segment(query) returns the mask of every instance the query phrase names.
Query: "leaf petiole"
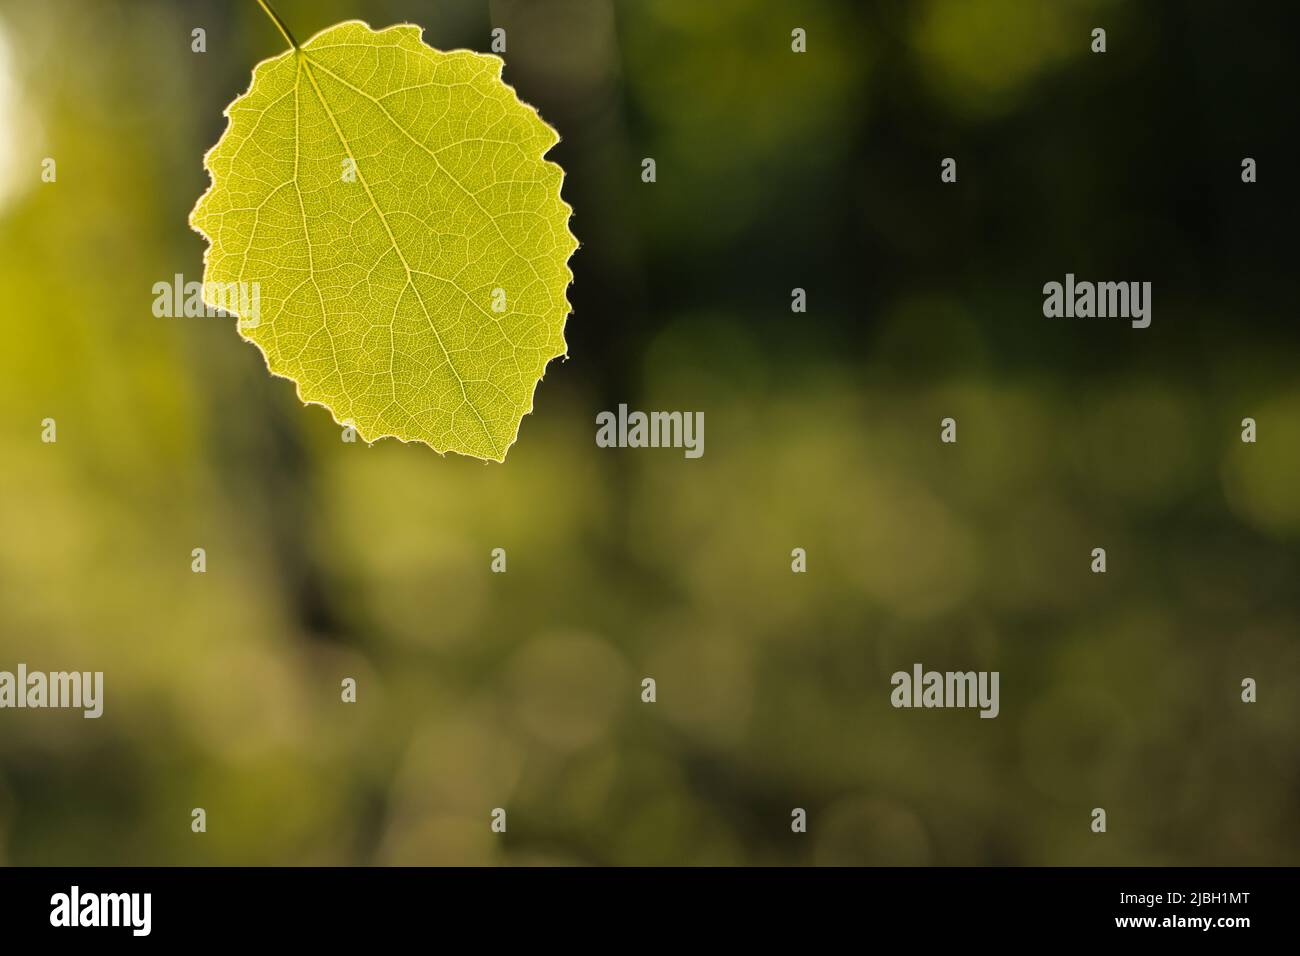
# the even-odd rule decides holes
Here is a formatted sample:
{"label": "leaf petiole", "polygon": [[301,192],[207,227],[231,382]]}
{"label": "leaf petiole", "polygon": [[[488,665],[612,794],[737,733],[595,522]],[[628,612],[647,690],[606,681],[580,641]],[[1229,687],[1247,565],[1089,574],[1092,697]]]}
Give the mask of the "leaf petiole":
{"label": "leaf petiole", "polygon": [[289,43],[296,53],[301,51],[295,39],[285,24],[265,0],[257,0],[257,2],[272,20],[280,32]]}

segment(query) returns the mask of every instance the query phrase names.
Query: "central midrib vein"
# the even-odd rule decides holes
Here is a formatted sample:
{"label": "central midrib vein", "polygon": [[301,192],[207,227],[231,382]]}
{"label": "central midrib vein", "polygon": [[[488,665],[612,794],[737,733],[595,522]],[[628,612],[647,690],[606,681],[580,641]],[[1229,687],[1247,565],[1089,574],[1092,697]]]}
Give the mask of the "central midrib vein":
{"label": "central midrib vein", "polygon": [[[406,282],[414,292],[428,323],[461,390],[463,399],[478,420],[496,457],[500,454],[497,444],[480,413],[468,396],[465,384],[440,336],[432,317],[414,280],[414,274],[401,249],[383,211],[379,206],[372,192],[348,141],[327,102],[312,70],[312,65],[306,51],[299,51],[303,68],[346,153],[353,161],[353,166],[374,210],[378,216],[390,240],[391,246],[402,264],[406,274]],[[340,82],[344,82],[324,66],[316,65]]]}

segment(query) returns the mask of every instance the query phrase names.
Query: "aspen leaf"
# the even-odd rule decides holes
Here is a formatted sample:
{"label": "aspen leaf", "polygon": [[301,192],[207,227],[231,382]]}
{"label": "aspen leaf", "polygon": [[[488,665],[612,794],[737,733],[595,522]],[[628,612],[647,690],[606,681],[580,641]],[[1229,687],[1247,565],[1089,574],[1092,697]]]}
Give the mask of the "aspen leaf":
{"label": "aspen leaf", "polygon": [[240,313],[239,333],[260,348],[272,373],[295,381],[300,400],[323,406],[368,442],[389,436],[483,459],[503,461],[550,360],[565,354],[569,258],[578,244],[568,227],[571,209],[561,198],[562,168],[543,158],[559,136],[501,80],[502,59],[468,51],[439,52],[424,43],[418,26],[400,25],[378,31],[349,20],[254,68],[251,87],[227,107],[228,127],[204,160],[212,182],[191,213],[190,224],[210,242],[204,261],[205,300],[214,288],[258,284],[256,320]]}

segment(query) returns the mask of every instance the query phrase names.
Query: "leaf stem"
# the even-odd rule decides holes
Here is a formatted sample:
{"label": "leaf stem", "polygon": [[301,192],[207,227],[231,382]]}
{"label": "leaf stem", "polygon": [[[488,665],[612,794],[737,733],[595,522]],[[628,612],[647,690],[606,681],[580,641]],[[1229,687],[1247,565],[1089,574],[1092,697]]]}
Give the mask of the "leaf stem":
{"label": "leaf stem", "polygon": [[275,24],[279,31],[289,43],[295,52],[301,52],[298,44],[285,24],[265,0],[257,0],[257,2]]}

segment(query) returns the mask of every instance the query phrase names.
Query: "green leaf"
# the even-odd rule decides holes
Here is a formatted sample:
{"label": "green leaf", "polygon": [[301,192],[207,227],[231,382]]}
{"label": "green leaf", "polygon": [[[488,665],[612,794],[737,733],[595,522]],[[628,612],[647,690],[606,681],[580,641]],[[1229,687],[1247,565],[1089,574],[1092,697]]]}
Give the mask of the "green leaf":
{"label": "green leaf", "polygon": [[[364,441],[392,437],[483,459],[503,461],[549,361],[564,354],[570,256],[578,244],[568,227],[571,209],[560,197],[563,170],[542,158],[559,136],[501,80],[501,59],[468,51],[439,52],[422,42],[420,28],[405,24],[378,31],[351,20],[324,30],[298,48],[257,65],[250,89],[227,107],[228,128],[204,160],[213,182],[191,212],[190,223],[209,240],[204,273],[205,302],[240,313],[239,332],[263,351],[270,372],[295,381],[301,401],[324,405],[340,424],[351,424]],[[223,293],[241,283],[239,300]]]}

